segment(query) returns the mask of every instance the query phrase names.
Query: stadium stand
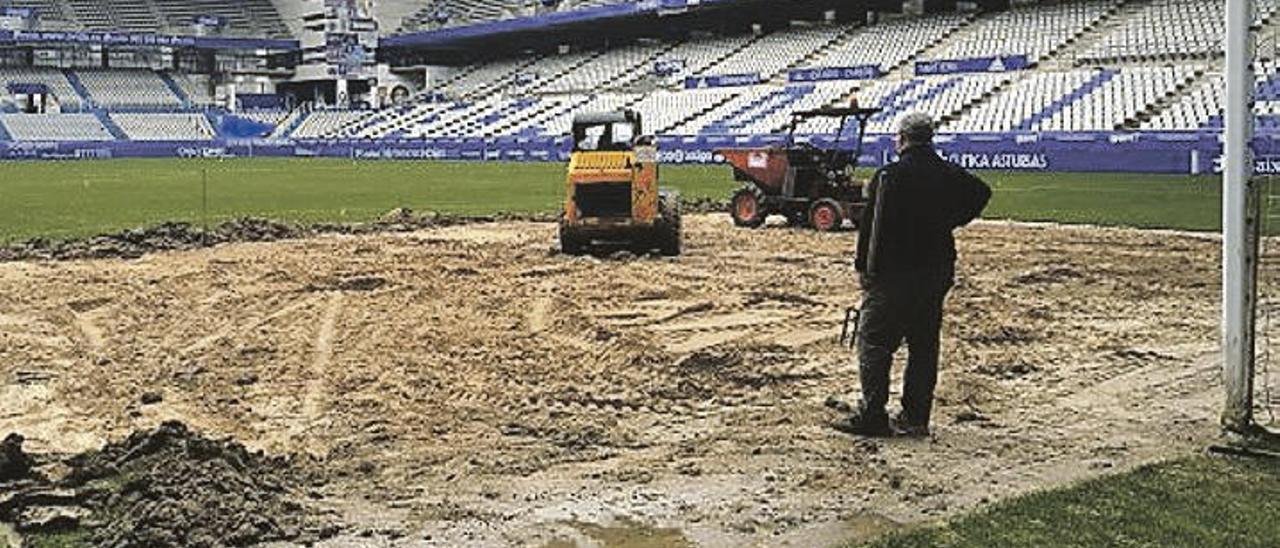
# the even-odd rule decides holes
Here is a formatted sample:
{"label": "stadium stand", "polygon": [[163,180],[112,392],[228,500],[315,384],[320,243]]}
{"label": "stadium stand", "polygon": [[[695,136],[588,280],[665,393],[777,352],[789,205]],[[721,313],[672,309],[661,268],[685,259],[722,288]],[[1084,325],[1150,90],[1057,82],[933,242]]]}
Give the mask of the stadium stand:
{"label": "stadium stand", "polygon": [[709,73],[724,74],[761,74],[766,80],[775,76],[785,69],[796,65],[822,48],[828,46],[843,34],[844,28],[826,26],[810,29],[799,29],[776,32],[757,38],[744,47],[736,50],[705,71]]}
{"label": "stadium stand", "polygon": [[956,31],[969,18],[958,15],[945,15],[936,17],[901,19],[854,30],[841,42],[823,51],[816,57],[804,64],[813,67],[827,67],[877,65],[886,70],[902,65],[928,48],[937,44]]}
{"label": "stadium stand", "polygon": [[469,66],[459,71],[451,78],[440,85],[438,90],[446,94],[461,98],[477,95],[484,95],[493,92],[502,87],[509,81],[513,79],[520,70],[536,62],[539,58],[533,57],[522,58],[494,61],[496,62]]}
{"label": "stadium stand", "polygon": [[9,84],[38,84],[46,86],[55,99],[62,111],[75,111],[80,109],[84,103],[83,98],[74,88],[64,72],[60,70],[45,68],[7,67],[0,67],[0,80],[6,88]]}
{"label": "stadium stand", "polygon": [[1054,72],[1032,73],[1015,82],[1002,93],[995,96],[960,119],[944,126],[944,130],[960,133],[981,133],[1013,131],[1023,126],[1051,105],[1086,85],[1093,77],[1093,70],[1075,70],[1066,72]]}
{"label": "stadium stand", "polygon": [[196,17],[203,15],[215,15],[225,18],[227,25],[222,34],[232,36],[284,38],[292,35],[271,0],[11,0],[12,6],[36,9],[43,29],[182,34],[190,34]]}
{"label": "stadium stand", "polygon": [[[660,85],[678,85],[688,77],[708,73],[716,64],[748,46],[759,38],[749,35],[716,37],[695,37],[680,44],[663,54],[656,60],[672,64],[677,68],[668,75],[657,79]],[[716,70],[721,74],[729,74],[729,72]]]}
{"label": "stadium stand", "polygon": [[637,110],[649,115],[646,122],[649,126],[648,130],[664,134],[676,134],[680,128],[693,119],[709,112],[740,95],[743,91],[732,88],[721,88],[719,89],[693,90],[677,92],[668,90],[660,90],[646,96],[634,105]]}
{"label": "stadium stand", "polygon": [[1138,115],[1181,86],[1186,85],[1194,75],[1195,67],[1134,67],[1130,68],[1031,73],[960,120],[946,126],[946,130],[961,133],[1024,131],[1098,131],[1119,129],[1135,122]]}
{"label": "stadium stand", "polygon": [[42,28],[49,30],[73,30],[81,28],[67,10],[66,3],[58,0],[12,0],[8,3],[14,7],[32,9],[38,15]]}
{"label": "stadium stand", "polygon": [[541,87],[539,91],[552,92],[586,91],[604,89],[622,89],[642,78],[652,71],[653,63],[658,55],[669,49],[668,45],[657,43],[634,44],[603,52],[589,62],[576,69],[565,72],[559,77]]}
{"label": "stadium stand", "polygon": [[[1202,79],[1182,94],[1164,110],[1143,124],[1142,129],[1162,131],[1179,130],[1216,130],[1222,127],[1222,113],[1225,107],[1225,80],[1221,72],[1207,72]],[[1274,60],[1259,64],[1256,70],[1255,111],[1259,130],[1272,131],[1280,128],[1280,89],[1280,68]]]}
{"label": "stadium stand", "polygon": [[1188,83],[1197,69],[1191,66],[1174,67],[1143,67],[1127,68],[1116,71],[1106,70],[1098,71],[1098,76],[1091,80],[1096,86],[1082,93],[1078,90],[1061,108],[1041,115],[1032,128],[1044,131],[1110,131],[1136,125],[1138,115],[1151,107],[1157,100],[1170,94],[1177,88]]}
{"label": "stadium stand", "polygon": [[180,73],[161,74],[162,78],[168,78],[172,83],[171,87],[175,87],[185,98],[190,107],[208,107],[214,105],[215,101],[209,75]]}
{"label": "stadium stand", "polygon": [[0,114],[0,121],[14,141],[110,141],[115,139],[111,132],[105,127],[98,117],[92,114]]}
{"label": "stadium stand", "polygon": [[533,8],[528,7],[523,3],[511,3],[498,0],[433,0],[426,3],[420,10],[403,22],[400,31],[405,32],[419,30],[467,25],[510,18],[520,15],[530,15],[534,13]]}
{"label": "stadium stand", "polygon": [[591,50],[544,57],[536,63],[525,67],[497,89],[506,93],[527,93],[546,90],[558,80],[585,68],[596,59],[601,56],[603,52]]}
{"label": "stadium stand", "polygon": [[1113,0],[1090,0],[1082,2],[1071,2],[1041,7],[1022,7],[980,19],[948,41],[947,45],[930,54],[930,59],[961,59],[1019,54],[1026,55],[1034,62],[1046,56],[1066,43],[1081,36],[1087,29],[1098,23],[1103,16],[1116,6]]}
{"label": "stadium stand", "polygon": [[363,111],[326,110],[316,110],[305,116],[294,130],[286,136],[301,138],[319,138],[328,136],[335,132],[343,126],[357,120],[367,117],[370,113]]}
{"label": "stadium stand", "polygon": [[285,123],[290,113],[283,110],[249,110],[236,112],[236,116],[244,118],[260,123],[269,125],[274,127],[278,127]]}
{"label": "stadium stand", "polygon": [[144,70],[76,70],[75,74],[88,92],[91,100],[97,105],[112,108],[163,108],[174,109],[184,106],[182,101],[156,72]]}
{"label": "stadium stand", "polygon": [[[1148,60],[1152,59],[1181,60],[1210,57],[1221,53],[1225,18],[1224,3],[1204,0],[1149,0],[1144,2],[1132,2],[1125,5],[1119,22],[1091,48],[1080,57],[1084,61]],[[1278,0],[1258,0],[1259,25],[1269,24],[1280,7]]]}
{"label": "stadium stand", "polygon": [[[886,133],[901,113],[926,109],[944,122],[943,131],[963,133],[1092,132],[1131,129],[1170,131],[1213,130],[1221,126],[1223,86],[1220,66],[1222,3],[1197,0],[1070,0],[1042,3],[1017,2],[1011,11],[895,17],[873,23],[801,23],[768,32],[666,34],[600,49],[586,48],[563,53],[527,53],[466,65],[436,79],[409,103],[378,111],[314,109],[250,111],[238,115],[276,128],[272,137],[386,139],[552,136],[565,134],[575,112],[626,106],[644,111],[651,132],[681,136],[756,135],[784,131],[793,111],[847,103],[852,99],[884,110],[870,121],[869,132]],[[44,85],[56,99],[49,112],[90,112],[80,117],[40,116],[6,119],[6,134],[14,140],[126,138],[137,141],[206,139],[217,135],[205,111],[218,112],[211,75],[138,69],[20,68],[0,68],[0,83]],[[225,16],[233,34],[261,37],[289,35],[272,1],[183,0],[17,0],[13,5],[39,10],[46,28],[185,31],[197,14]],[[405,2],[394,3],[393,13],[412,13],[427,28],[604,5],[613,0],[564,1],[552,7],[537,1],[451,0]],[[1020,71],[916,76],[912,63],[1025,54],[1035,65]],[[1265,131],[1280,130],[1280,86],[1274,62],[1263,65],[1258,84],[1260,127]],[[789,70],[874,66],[883,72],[869,80],[789,81]],[[1259,23],[1275,34],[1278,0],[1261,0]],[[700,89],[711,77],[757,74],[736,86]],[[20,97],[0,96],[0,112],[15,117]],[[828,132],[835,130],[832,120],[814,120],[801,131]],[[451,14],[446,22],[434,17],[443,9]]]}
{"label": "stadium stand", "polygon": [[110,117],[131,140],[140,141],[191,141],[211,139],[217,135],[207,117],[197,113],[117,113]]}

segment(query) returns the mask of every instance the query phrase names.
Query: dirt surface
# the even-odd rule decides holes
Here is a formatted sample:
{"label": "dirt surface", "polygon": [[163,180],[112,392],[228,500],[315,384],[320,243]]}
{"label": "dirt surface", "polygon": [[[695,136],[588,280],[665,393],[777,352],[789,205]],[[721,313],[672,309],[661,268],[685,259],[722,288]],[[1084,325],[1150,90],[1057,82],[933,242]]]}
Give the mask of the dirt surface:
{"label": "dirt surface", "polygon": [[856,440],[831,431],[826,398],[855,390],[858,373],[850,352],[836,343],[844,311],[860,294],[850,268],[854,234],[829,235],[779,228],[735,230],[722,215],[687,218],[686,256],[678,259],[566,258],[553,252],[554,223],[512,222],[445,227],[400,234],[344,235],[151,255],[129,259],[0,264],[0,431],[21,433],[30,451],[80,452],[171,419],[276,455],[309,454],[325,480],[316,501],[347,527],[331,545],[576,545],[815,546],[870,535],[901,524],[945,517],[994,499],[1196,451],[1215,438],[1220,387],[1215,361],[1218,288],[1217,242],[1194,236],[1125,230],[982,224],[961,232],[962,261],[944,332],[944,364],[932,439]]}

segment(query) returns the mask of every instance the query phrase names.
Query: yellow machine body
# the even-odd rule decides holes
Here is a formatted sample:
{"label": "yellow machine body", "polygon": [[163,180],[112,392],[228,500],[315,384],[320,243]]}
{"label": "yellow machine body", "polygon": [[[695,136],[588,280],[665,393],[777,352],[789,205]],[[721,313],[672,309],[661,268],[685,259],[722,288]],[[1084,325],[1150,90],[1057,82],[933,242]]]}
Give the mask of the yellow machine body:
{"label": "yellow machine body", "polygon": [[[566,181],[565,222],[570,225],[601,226],[652,226],[658,217],[658,183],[657,146],[645,145],[626,152],[608,151],[579,151],[571,154]],[[582,197],[589,197],[600,200],[618,200],[623,193],[618,191],[624,186],[629,189],[629,209],[624,211],[619,207],[592,208]],[[607,186],[613,191],[599,191]]]}

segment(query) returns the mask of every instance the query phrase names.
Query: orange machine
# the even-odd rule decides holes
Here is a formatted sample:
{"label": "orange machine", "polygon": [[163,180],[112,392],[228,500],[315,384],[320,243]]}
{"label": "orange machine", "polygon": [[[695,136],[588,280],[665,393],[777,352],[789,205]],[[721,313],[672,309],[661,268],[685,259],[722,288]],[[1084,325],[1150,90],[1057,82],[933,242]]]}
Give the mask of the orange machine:
{"label": "orange machine", "polygon": [[642,134],[643,125],[639,113],[630,111],[577,115],[573,124],[574,147],[568,167],[565,202],[560,227],[561,248],[567,254],[581,254],[598,245],[629,248],[637,252],[656,250],[665,255],[674,256],[681,253],[681,216],[677,193],[660,190],[656,139]]}
{"label": "orange machine", "polygon": [[[736,181],[748,183],[731,197],[730,211],[736,226],[756,228],[763,225],[767,217],[774,214],[784,215],[794,226],[808,226],[821,231],[839,230],[848,220],[856,225],[867,200],[863,195],[863,183],[852,176],[861,156],[863,139],[868,122],[879,110],[854,108],[828,108],[794,113],[786,145],[745,149],[725,149],[717,152],[733,167]],[[796,142],[796,128],[806,121],[820,118],[839,120],[834,124],[837,128],[831,148],[822,149],[808,143]],[[848,127],[851,120],[856,120],[858,125],[853,150],[839,148],[841,139],[849,134]]]}

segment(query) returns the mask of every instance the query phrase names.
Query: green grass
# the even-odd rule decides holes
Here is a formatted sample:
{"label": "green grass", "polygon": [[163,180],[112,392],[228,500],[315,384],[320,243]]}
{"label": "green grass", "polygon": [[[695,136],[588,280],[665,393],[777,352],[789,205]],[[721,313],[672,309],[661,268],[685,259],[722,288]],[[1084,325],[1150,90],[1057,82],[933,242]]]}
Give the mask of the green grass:
{"label": "green grass", "polygon": [[1087,481],[1076,486],[1034,494],[1001,502],[943,525],[893,534],[866,545],[873,548],[903,548],[926,547],[957,548],[1075,546],[1083,547],[1112,546],[1191,547],[1229,546],[1235,548],[1278,546],[1280,536],[1280,464],[1270,461],[1196,457],[1145,467],[1126,474]]}
{"label": "green grass", "polygon": [[[0,162],[0,243],[37,237],[71,238],[170,221],[202,221],[202,179],[207,172],[209,217],[212,222],[243,216],[258,216],[298,222],[363,222],[398,207],[453,214],[548,213],[559,209],[564,165],[553,163],[366,162],[332,159],[275,159],[193,160],[158,159],[69,162]],[[1217,177],[1067,174],[984,173],[997,192],[986,216],[994,218],[1205,230],[1219,227],[1219,190]],[[664,185],[679,189],[686,197],[726,199],[737,185],[725,166],[663,166]]]}
{"label": "green grass", "polygon": [[[121,160],[90,162],[0,162],[0,242],[36,237],[67,238],[171,221],[199,222],[202,218],[202,181],[207,172],[209,217],[214,222],[242,216],[258,216],[298,222],[365,222],[397,207],[454,214],[471,214],[551,212],[557,210],[563,188],[564,166],[555,164],[456,163],[450,162],[361,162],[321,159],[255,159],[247,160]],[[671,185],[694,197],[720,197],[729,191],[731,176],[722,168],[672,166],[663,173]]]}
{"label": "green grass", "polygon": [[1220,229],[1221,209],[1220,178],[1215,176],[1188,176],[1067,173],[1063,174],[990,173],[983,175],[995,192],[992,202],[986,213],[987,217],[1034,221],[1048,221],[1148,228],[1170,228],[1203,231]]}

